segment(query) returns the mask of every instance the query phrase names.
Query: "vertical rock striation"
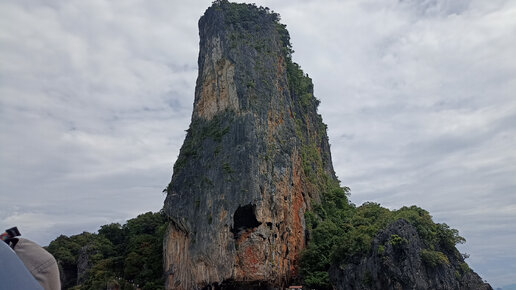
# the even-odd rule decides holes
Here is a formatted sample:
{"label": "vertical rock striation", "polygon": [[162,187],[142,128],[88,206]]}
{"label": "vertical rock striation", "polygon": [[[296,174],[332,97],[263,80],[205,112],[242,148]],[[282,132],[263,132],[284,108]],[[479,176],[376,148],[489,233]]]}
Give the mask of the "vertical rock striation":
{"label": "vertical rock striation", "polygon": [[[425,260],[423,253],[435,252],[428,249],[414,226],[403,219],[399,219],[380,232],[373,240],[371,246],[371,252],[353,263],[346,263],[342,265],[334,264],[329,271],[334,289],[343,290],[349,289],[378,290],[383,289],[387,290],[406,289],[440,289],[444,290],[459,289],[492,290],[491,286],[482,280],[480,276],[468,267],[463,258],[455,249],[450,250],[443,248],[434,249],[442,251],[437,260]],[[394,243],[391,237],[397,237],[399,242]]]}
{"label": "vertical rock striation", "polygon": [[274,287],[283,286],[296,277],[296,262],[306,241],[304,212],[311,208],[312,201],[317,202],[326,183],[338,183],[333,169],[325,125],[317,111],[318,102],[313,96],[313,86],[311,81],[290,58],[291,52],[288,33],[283,25],[279,23],[279,16],[265,8],[247,4],[235,4],[217,0],[199,20],[200,40],[199,69],[191,124],[175,165],[164,208],[171,221],[164,242],[164,258],[167,289],[197,289],[210,286],[246,287]]}

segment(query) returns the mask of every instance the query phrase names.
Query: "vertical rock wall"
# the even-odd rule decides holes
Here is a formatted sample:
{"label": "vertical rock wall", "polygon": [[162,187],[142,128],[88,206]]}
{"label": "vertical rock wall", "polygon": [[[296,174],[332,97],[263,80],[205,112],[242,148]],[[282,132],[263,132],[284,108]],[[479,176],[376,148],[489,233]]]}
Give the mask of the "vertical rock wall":
{"label": "vertical rock wall", "polygon": [[297,275],[295,266],[301,250],[305,244],[305,229],[304,212],[309,209],[312,200],[318,201],[324,180],[336,180],[332,165],[325,125],[317,113],[318,101],[314,98],[311,80],[300,71],[299,67],[291,62],[289,38],[284,26],[278,22],[278,15],[252,5],[216,1],[199,20],[200,40],[199,69],[191,124],[175,165],[164,208],[171,221],[164,244],[167,289],[197,289],[210,286],[264,285],[274,287],[287,285]]}

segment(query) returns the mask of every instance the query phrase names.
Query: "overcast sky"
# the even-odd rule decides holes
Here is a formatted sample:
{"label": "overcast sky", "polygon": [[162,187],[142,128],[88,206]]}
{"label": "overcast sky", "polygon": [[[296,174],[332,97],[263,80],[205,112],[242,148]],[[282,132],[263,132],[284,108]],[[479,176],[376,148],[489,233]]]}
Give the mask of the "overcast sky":
{"label": "overcast sky", "polygon": [[[316,97],[321,100],[319,111],[328,125],[334,165],[342,184],[351,187],[353,203],[374,201],[392,209],[414,204],[429,210],[437,222],[445,222],[458,229],[468,242],[459,249],[470,254],[469,265],[495,287],[516,283],[516,97],[516,2],[496,0],[429,0],[309,1],[254,1],[279,13],[291,34],[295,60],[314,81]],[[190,121],[197,73],[198,36],[197,21],[212,1],[74,0],[0,0],[0,218],[0,230],[17,225],[24,236],[45,245],[60,234],[68,235],[95,230],[102,224],[124,221],[146,211],[159,211],[165,198],[162,192],[170,180],[172,168]]]}

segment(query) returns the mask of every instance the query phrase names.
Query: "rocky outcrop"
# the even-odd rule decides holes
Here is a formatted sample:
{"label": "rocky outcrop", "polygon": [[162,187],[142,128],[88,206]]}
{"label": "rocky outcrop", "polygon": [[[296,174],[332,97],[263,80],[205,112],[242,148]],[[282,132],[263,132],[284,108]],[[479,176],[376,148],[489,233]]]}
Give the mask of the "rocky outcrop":
{"label": "rocky outcrop", "polygon": [[96,247],[89,245],[88,245],[81,247],[78,254],[77,263],[77,280],[76,284],[79,285],[83,283],[87,278],[88,271],[90,270],[93,265],[92,256],[93,256],[100,253],[100,252]]}
{"label": "rocky outcrop", "polygon": [[463,258],[456,250],[450,252],[443,249],[428,249],[413,225],[402,219],[399,219],[380,232],[373,241],[370,254],[357,260],[334,266],[330,269],[330,278],[336,289],[451,289],[492,289],[490,285],[483,282],[481,278],[467,266]]}
{"label": "rocky outcrop", "polygon": [[[165,285],[167,289],[258,289],[281,288],[293,282],[302,282],[303,277],[298,277],[298,263],[301,251],[309,242],[308,253],[316,238],[310,241],[310,232],[319,231],[314,222],[336,227],[338,235],[361,233],[359,224],[349,220],[358,209],[346,199],[346,189],[341,188],[333,170],[326,128],[317,112],[318,100],[314,98],[312,81],[291,59],[291,49],[288,32],[279,21],[279,15],[251,4],[236,4],[218,0],[208,9],[199,21],[200,40],[199,65],[191,123],[175,164],[171,182],[168,186],[164,209],[170,221],[164,240]],[[303,270],[307,284],[328,286],[328,266],[332,285],[337,289],[492,289],[471,271],[455,247],[459,234],[444,227],[442,232],[451,234],[451,240],[441,249],[439,243],[431,243],[421,238],[414,226],[401,219],[385,227],[389,215],[385,215],[385,224],[369,226],[376,231],[366,234],[367,245],[373,239],[370,250],[352,252],[330,268],[330,258],[337,259],[332,253],[341,237],[332,237],[334,231],[324,232],[331,243],[316,244],[313,253],[325,253],[322,264],[314,254],[312,261],[303,261]],[[428,230],[437,227],[428,215]],[[305,212],[310,227],[306,229]],[[379,227],[384,229],[373,238]]]}
{"label": "rocky outcrop", "polygon": [[235,4],[217,0],[199,20],[200,40],[199,69],[191,124],[175,165],[171,182],[168,187],[164,209],[171,220],[164,242],[164,259],[167,289],[197,289],[205,287],[277,287],[284,286],[297,277],[296,263],[306,241],[304,212],[320,199],[321,182],[336,181],[325,126],[317,112],[318,101],[314,98],[311,80],[291,61],[289,37],[284,25],[278,22],[279,16],[267,9],[246,4]]}

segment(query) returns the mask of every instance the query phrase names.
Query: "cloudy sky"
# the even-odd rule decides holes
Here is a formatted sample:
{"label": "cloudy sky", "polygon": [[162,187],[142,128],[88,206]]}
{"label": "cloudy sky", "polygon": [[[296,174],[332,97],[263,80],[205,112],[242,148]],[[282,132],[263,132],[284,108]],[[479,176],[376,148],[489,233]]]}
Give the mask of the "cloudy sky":
{"label": "cloudy sky", "polygon": [[[430,211],[436,221],[458,228],[468,242],[459,249],[472,255],[468,260],[473,269],[496,287],[516,282],[516,77],[516,2],[500,0],[461,0],[267,1],[254,1],[280,13],[291,34],[295,59],[314,80],[316,97],[321,100],[320,112],[328,125],[335,169],[343,184],[352,188],[352,202],[376,201],[392,209],[416,204]],[[61,233],[69,235],[95,230],[102,224],[124,221],[140,213],[159,210],[165,197],[162,192],[169,180],[191,116],[197,67],[198,41],[197,20],[212,1],[74,0],[0,0],[0,229],[17,225],[25,236],[45,245]]]}

